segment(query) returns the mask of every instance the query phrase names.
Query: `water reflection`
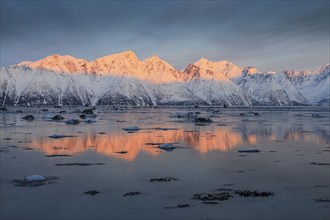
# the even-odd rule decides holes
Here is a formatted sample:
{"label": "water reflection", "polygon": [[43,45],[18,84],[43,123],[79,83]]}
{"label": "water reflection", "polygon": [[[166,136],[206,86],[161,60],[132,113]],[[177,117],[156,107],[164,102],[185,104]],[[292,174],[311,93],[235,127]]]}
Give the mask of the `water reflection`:
{"label": "water reflection", "polygon": [[[87,133],[80,134],[76,137],[60,139],[52,139],[45,136],[33,138],[30,145],[39,148],[46,154],[76,154],[84,152],[87,150],[93,150],[98,153],[127,160],[133,160],[137,157],[139,153],[144,152],[154,156],[159,155],[161,151],[152,144],[161,143],[176,143],[180,146],[193,148],[202,153],[207,153],[211,151],[220,151],[227,152],[239,146],[248,145],[256,145],[259,138],[264,138],[265,134],[258,136],[260,132],[249,131],[249,133],[235,131],[228,129],[218,128],[207,133],[201,130],[196,131],[174,130],[167,131],[137,132],[132,134],[128,134],[124,132],[113,133],[109,134]],[[266,135],[267,140],[277,140],[281,139],[289,141],[315,141],[324,144],[328,136],[324,134],[301,131],[295,131],[289,130],[282,138],[268,131],[267,129]]]}
{"label": "water reflection", "polygon": [[[94,150],[98,153],[133,161],[140,152],[145,152],[152,155],[158,155],[161,151],[156,147],[158,143],[175,143],[183,147],[192,147],[202,153],[206,153],[210,151],[228,151],[244,143],[242,136],[238,133],[227,129],[218,129],[211,132],[175,130],[143,132],[139,132],[128,134],[123,132],[108,134],[86,133],[78,135],[80,136],[60,139],[52,139],[45,136],[32,139],[31,146],[39,147],[45,154],[74,154],[81,153],[87,150]],[[256,144],[256,136],[251,134],[248,138],[248,143],[252,144]],[[125,154],[119,153],[127,151]]]}
{"label": "water reflection", "polygon": [[[228,152],[239,146],[258,145],[259,140],[274,141],[295,141],[312,142],[320,145],[329,145],[329,129],[328,125],[317,121],[311,121],[307,118],[298,122],[294,120],[277,120],[277,118],[268,120],[259,116],[260,120],[238,120],[234,117],[229,115],[221,119],[227,126],[217,126],[216,122],[208,126],[196,126],[190,123],[181,123],[168,121],[168,116],[160,113],[154,116],[156,119],[152,125],[149,121],[143,121],[139,115],[132,114],[131,122],[136,118],[140,119],[135,123],[140,127],[148,128],[148,129],[142,129],[135,133],[127,133],[121,129],[130,124],[114,124],[106,121],[99,124],[72,126],[63,125],[62,123],[54,123],[37,120],[36,124],[21,122],[21,124],[1,128],[2,139],[0,143],[3,143],[40,149],[44,154],[77,154],[90,151],[126,160],[133,160],[142,152],[155,156],[159,155],[162,151],[149,143],[176,143],[176,146],[180,146],[195,150],[203,154],[213,151],[217,151]],[[47,136],[57,133],[76,136],[62,139],[52,139]],[[151,125],[155,127],[160,127],[165,126],[169,128],[176,128],[173,130],[168,130],[150,129]],[[114,122],[117,118],[114,115],[110,116],[106,115],[103,117],[108,118],[112,117]],[[3,138],[7,138],[12,139],[7,141]],[[7,116],[2,119],[7,121]],[[1,124],[6,124],[4,120]],[[29,130],[31,134],[25,132]]]}

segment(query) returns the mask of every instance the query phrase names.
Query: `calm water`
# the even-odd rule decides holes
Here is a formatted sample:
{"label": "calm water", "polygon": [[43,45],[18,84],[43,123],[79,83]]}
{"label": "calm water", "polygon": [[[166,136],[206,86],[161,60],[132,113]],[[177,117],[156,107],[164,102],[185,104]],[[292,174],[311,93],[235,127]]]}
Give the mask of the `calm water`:
{"label": "calm water", "polygon": [[[63,122],[54,122],[41,118],[45,115],[36,108],[9,108],[9,112],[0,114],[1,144],[1,219],[144,219],[148,218],[157,219],[287,219],[329,219],[329,201],[315,201],[319,199],[329,200],[330,156],[329,108],[298,107],[294,108],[251,108],[221,109],[221,113],[214,113],[215,108],[178,109],[151,109],[111,110],[100,106],[96,111],[97,116],[95,123],[90,124],[82,122],[78,125],[67,125]],[[200,201],[191,199],[195,193],[210,193],[219,188],[224,187],[241,190],[274,191],[274,197],[260,198],[246,198],[237,196],[217,204],[204,204]],[[59,177],[56,183],[35,187],[18,187],[10,182],[14,179],[20,179],[33,174]],[[200,116],[211,117],[214,122],[200,126],[186,119],[169,117],[174,112],[200,111]],[[68,113],[62,114],[66,119],[78,118],[78,113],[69,113],[78,108],[48,109],[52,114],[64,110]],[[149,182],[149,178],[168,177],[178,177],[178,181],[153,183]],[[59,163],[105,163],[98,166],[55,166]],[[157,143],[173,143],[177,148],[169,152],[157,148]],[[141,129],[134,133],[128,133],[121,129],[128,126],[137,126]],[[31,122],[20,119],[29,112],[37,118]],[[54,139],[47,137],[54,134],[69,135],[73,137]],[[123,194],[131,191],[140,191],[141,195],[124,197]],[[238,150],[259,149],[260,153],[239,153]],[[190,204],[188,208],[165,209],[179,204]],[[83,194],[89,190],[96,190],[101,193],[94,196]],[[65,157],[44,157],[53,154],[72,155]],[[25,113],[14,113],[18,109]],[[325,163],[319,166],[311,163]]]}

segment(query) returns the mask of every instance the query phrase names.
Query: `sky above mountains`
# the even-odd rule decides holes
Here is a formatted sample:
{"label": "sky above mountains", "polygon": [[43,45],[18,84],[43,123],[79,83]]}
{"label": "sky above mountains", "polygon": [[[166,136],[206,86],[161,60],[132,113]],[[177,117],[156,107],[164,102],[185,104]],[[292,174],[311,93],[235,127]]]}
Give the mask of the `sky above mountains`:
{"label": "sky above mountains", "polygon": [[329,62],[329,23],[330,13],[328,0],[322,1],[315,0],[307,1],[208,1],[71,1],[1,1],[1,40],[0,44],[1,60],[1,67],[18,63],[24,60],[37,60],[54,53],[63,55],[67,54],[90,61],[98,57],[132,49],[141,60],[156,54],[166,60],[177,68],[181,69],[203,57],[213,61],[224,60],[229,60],[241,66],[254,66],[261,71],[280,71],[286,69],[317,69]]}

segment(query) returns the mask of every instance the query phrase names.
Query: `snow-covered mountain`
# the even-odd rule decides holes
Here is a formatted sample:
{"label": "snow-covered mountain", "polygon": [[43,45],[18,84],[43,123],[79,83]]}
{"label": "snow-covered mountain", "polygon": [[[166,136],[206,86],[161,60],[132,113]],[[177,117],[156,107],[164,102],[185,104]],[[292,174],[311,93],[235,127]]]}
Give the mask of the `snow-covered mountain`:
{"label": "snow-covered mountain", "polygon": [[194,63],[194,65],[202,69],[209,70],[213,72],[218,75],[222,74],[223,75],[229,78],[237,77],[240,76],[243,69],[244,68],[240,67],[229,61],[220,61],[216,62],[210,61],[204,58],[201,58],[201,59]]}
{"label": "snow-covered mountain", "polygon": [[327,64],[321,68],[317,73],[313,74],[309,72],[303,71],[299,72],[293,71],[284,71],[283,74],[287,76],[287,77],[295,88],[305,97],[310,104],[315,104],[319,105],[326,104],[330,105],[330,64]]}
{"label": "snow-covered mountain", "polygon": [[62,56],[55,54],[34,62],[26,61],[18,64],[18,66],[26,66],[32,69],[44,70],[52,72],[76,74],[78,73],[123,76],[131,76],[136,78],[154,82],[174,82],[181,78],[181,72],[177,70],[165,61],[160,59],[157,55],[155,55],[142,61],[141,62],[133,51],[126,51],[124,52],[110,55],[99,58],[89,62],[85,60],[66,55]]}
{"label": "snow-covered mountain", "polygon": [[[245,91],[255,99],[261,104],[266,105],[273,105],[271,104],[280,105],[292,105],[295,100],[290,99],[290,96],[295,97],[294,95],[288,94],[281,84],[275,79],[275,74],[269,73],[258,73],[256,74],[248,74],[238,79],[236,79],[236,83]],[[306,103],[304,99],[302,104]],[[297,92],[293,90],[294,94]]]}
{"label": "snow-covered mountain", "polygon": [[244,91],[255,100],[257,104],[266,105],[281,105],[308,104],[307,100],[299,92],[291,83],[289,79],[281,74],[276,74],[271,72],[267,73],[259,73],[255,67],[249,67],[241,68],[228,61],[211,62],[203,58],[194,64],[204,71],[196,71],[196,77],[202,74],[204,78],[218,79],[223,81],[227,78],[234,82]]}
{"label": "snow-covered mountain", "polygon": [[260,104],[265,105],[295,105],[308,104],[307,100],[302,96],[296,88],[292,85],[290,80],[285,75],[281,73],[277,74],[272,72],[259,73],[256,68],[252,67],[247,67],[243,69],[241,76],[237,77],[233,77],[232,80]]}
{"label": "snow-covered mountain", "polygon": [[280,73],[260,73],[253,67],[242,68],[228,61],[211,62],[203,58],[188,66],[184,71],[179,71],[156,55],[141,61],[131,50],[120,53],[102,57],[90,62],[70,56],[51,55],[35,62],[26,61],[12,66],[1,68],[0,73],[0,99],[1,105],[31,105],[35,104],[70,105],[127,104],[131,105],[146,106],[172,104],[182,104],[193,105],[198,104],[221,105],[251,105],[256,104],[279,105],[306,104],[316,104],[329,103],[329,65],[324,66],[318,73],[313,74],[305,72],[284,71]]}
{"label": "snow-covered mountain", "polygon": [[227,77],[222,73],[218,72],[218,73],[212,71],[208,69],[205,69],[193,64],[189,64],[189,65],[183,72],[183,77],[187,84],[188,89],[196,96],[203,100],[208,104],[223,104],[246,105],[252,105],[253,99],[247,94],[239,87]]}
{"label": "snow-covered mountain", "polygon": [[42,70],[47,70],[62,73],[85,73],[89,72],[90,68],[89,62],[85,60],[76,58],[68,55],[62,56],[61,56],[57,54],[53,54],[55,55],[48,56],[40,60],[33,62],[29,61],[25,61],[18,64],[16,65],[19,66],[25,66],[35,70],[37,69]]}

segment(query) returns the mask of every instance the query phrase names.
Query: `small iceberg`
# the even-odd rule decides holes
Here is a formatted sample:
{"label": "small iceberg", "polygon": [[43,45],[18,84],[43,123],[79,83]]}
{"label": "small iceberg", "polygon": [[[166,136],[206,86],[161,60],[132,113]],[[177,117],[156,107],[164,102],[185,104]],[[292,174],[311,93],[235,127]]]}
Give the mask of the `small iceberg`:
{"label": "small iceberg", "polygon": [[31,187],[35,187],[50,184],[55,183],[59,178],[55,176],[50,176],[46,177],[41,175],[29,175],[31,176],[27,176],[22,179],[14,179],[11,183],[15,186]]}
{"label": "small iceberg", "polygon": [[97,121],[93,119],[85,119],[84,122],[90,124],[94,123]]}
{"label": "small iceberg", "polygon": [[91,118],[95,118],[98,117],[94,114],[81,114],[78,116],[82,119]]}
{"label": "small iceberg", "polygon": [[54,115],[52,114],[54,113],[46,112],[42,117],[42,119],[48,120],[52,120]]}
{"label": "small iceberg", "polygon": [[76,125],[80,123],[79,119],[70,119],[64,122],[67,124],[70,125]]}
{"label": "small iceberg", "polygon": [[41,175],[30,175],[32,176],[28,176],[24,177],[24,180],[28,182],[40,182],[46,180],[46,177],[45,177]]}
{"label": "small iceberg", "polygon": [[176,148],[173,144],[167,143],[163,143],[165,144],[161,144],[157,147],[160,149],[167,151],[171,151],[175,149]]}
{"label": "small iceberg", "polygon": [[138,131],[139,129],[140,131],[140,128],[136,126],[129,126],[125,128],[122,129],[128,132],[129,133],[133,133]]}
{"label": "small iceberg", "polygon": [[47,136],[50,138],[56,139],[63,138],[71,137],[75,137],[76,136],[68,135],[55,134],[53,135]]}

